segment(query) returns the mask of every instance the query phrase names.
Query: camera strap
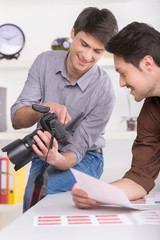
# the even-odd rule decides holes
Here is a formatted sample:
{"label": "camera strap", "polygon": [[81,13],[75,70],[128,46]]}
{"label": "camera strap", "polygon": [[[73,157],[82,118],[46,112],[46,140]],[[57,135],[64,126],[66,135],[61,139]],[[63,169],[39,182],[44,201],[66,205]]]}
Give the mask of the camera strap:
{"label": "camera strap", "polygon": [[47,167],[47,161],[49,150],[52,148],[53,144],[54,134],[52,133],[49,147],[47,153],[44,163],[43,167],[42,165],[41,173],[37,176],[35,180],[33,189],[31,198],[28,209],[35,205],[36,203],[40,201],[41,195],[43,189],[44,179],[44,174]]}

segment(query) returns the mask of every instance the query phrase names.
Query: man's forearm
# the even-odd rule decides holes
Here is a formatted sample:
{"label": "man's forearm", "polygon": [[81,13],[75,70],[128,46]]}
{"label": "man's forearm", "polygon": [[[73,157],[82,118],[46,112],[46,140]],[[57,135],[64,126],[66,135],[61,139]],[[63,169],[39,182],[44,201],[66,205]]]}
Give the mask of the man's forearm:
{"label": "man's forearm", "polygon": [[41,118],[43,114],[41,113],[39,113],[33,110],[32,107],[28,106],[24,106],[24,107],[19,108],[16,112],[14,116],[13,123],[12,123],[14,128],[16,129],[23,128],[27,128],[32,126],[37,122],[38,122],[40,118]]}
{"label": "man's forearm", "polygon": [[77,164],[76,162],[76,158],[74,154],[71,152],[61,152],[62,157],[66,160],[64,161],[62,161],[61,168],[62,170],[66,170],[73,167]]}
{"label": "man's forearm", "polygon": [[118,180],[112,183],[112,185],[113,185],[123,190],[126,194],[129,200],[134,200],[142,198],[147,194],[146,190],[141,186],[133,181],[127,178],[123,178],[123,179]]}

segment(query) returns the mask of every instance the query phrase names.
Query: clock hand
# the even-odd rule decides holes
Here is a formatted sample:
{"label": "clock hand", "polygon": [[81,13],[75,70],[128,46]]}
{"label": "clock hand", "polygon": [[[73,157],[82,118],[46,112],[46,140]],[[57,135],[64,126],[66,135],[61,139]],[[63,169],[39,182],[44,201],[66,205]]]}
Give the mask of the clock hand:
{"label": "clock hand", "polygon": [[8,41],[16,37],[17,36],[19,35],[17,34],[14,35],[8,38],[6,38]]}
{"label": "clock hand", "polygon": [[0,38],[1,37],[6,40],[9,41],[19,35],[18,34],[17,32],[16,34],[10,37],[6,37],[0,34]]}
{"label": "clock hand", "polygon": [[11,39],[16,37],[17,35],[18,37],[18,33],[16,34],[9,39]]}

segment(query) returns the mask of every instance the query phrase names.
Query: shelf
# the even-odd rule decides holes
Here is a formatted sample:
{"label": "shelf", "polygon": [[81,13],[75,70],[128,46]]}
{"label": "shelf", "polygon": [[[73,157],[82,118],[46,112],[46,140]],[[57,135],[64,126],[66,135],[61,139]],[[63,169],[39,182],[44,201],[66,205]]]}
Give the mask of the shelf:
{"label": "shelf", "polygon": [[0,204],[0,212],[8,210],[13,210],[14,208],[17,209],[17,208],[21,209],[23,205],[23,204],[21,201],[20,203],[14,204]]}
{"label": "shelf", "polygon": [[17,59],[7,60],[3,59],[1,60],[0,61],[0,69],[2,70],[11,69],[15,69],[19,68],[26,69],[28,70],[31,66],[31,62],[27,61],[24,61],[19,59],[15,60]]}
{"label": "shelf", "polygon": [[[136,137],[136,131],[114,131],[116,132],[112,131],[106,131],[105,135],[103,136],[107,139],[132,139]],[[20,139],[25,137],[27,135],[31,133],[32,132],[27,132],[17,131],[18,130],[11,132],[0,132],[0,141],[7,140],[11,141],[12,140],[16,140],[14,139],[20,138]]]}
{"label": "shelf", "polygon": [[13,132],[0,132],[0,141],[4,141],[9,140],[9,141],[16,140],[17,138],[21,138],[19,139],[23,138],[31,132],[18,132],[20,131],[16,132],[17,131]]}
{"label": "shelf", "polygon": [[0,231],[7,226],[16,219],[20,216],[22,215],[22,210],[23,208],[22,203],[18,203],[18,204],[11,205],[7,204],[0,204]]}
{"label": "shelf", "polygon": [[106,130],[105,136],[104,134],[105,139],[135,139],[137,134],[137,132],[135,131],[117,131],[107,132]]}
{"label": "shelf", "polygon": [[[33,62],[33,60],[27,61],[28,60],[16,59],[18,60],[14,59],[10,60],[3,59],[1,60],[0,61],[0,68],[1,70],[12,69],[22,68],[23,69],[29,69],[31,66]],[[113,57],[102,57],[97,63],[99,66],[104,67],[109,66],[113,66],[114,68],[114,62]]]}

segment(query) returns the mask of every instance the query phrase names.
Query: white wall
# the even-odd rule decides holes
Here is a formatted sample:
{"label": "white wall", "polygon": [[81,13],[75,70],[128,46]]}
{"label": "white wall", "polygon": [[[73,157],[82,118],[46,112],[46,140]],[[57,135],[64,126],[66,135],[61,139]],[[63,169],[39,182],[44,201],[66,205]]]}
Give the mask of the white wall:
{"label": "white wall", "polygon": [[[0,60],[0,87],[7,87],[7,122],[8,130],[12,130],[10,119],[10,108],[12,104],[18,96],[22,88],[27,77],[28,69],[38,54],[42,52],[50,49],[51,43],[55,38],[60,37],[69,36],[73,24],[77,16],[84,7],[92,6],[102,8],[107,8],[113,12],[117,19],[119,24],[119,29],[120,29],[132,21],[136,21],[145,22],[152,25],[158,30],[160,30],[160,16],[159,12],[160,8],[160,0],[96,0],[98,1],[92,0],[44,0],[6,0],[4,1],[0,0],[0,24],[11,23],[18,25],[24,32],[26,39],[25,47],[24,47],[18,60]],[[124,124],[120,125],[121,117],[128,115],[128,109],[125,91],[119,88],[118,83],[118,76],[115,72],[113,66],[105,66],[105,68],[109,73],[113,81],[117,99],[116,105],[108,126],[108,130],[118,130],[127,128]],[[133,102],[132,110],[134,115],[138,115],[142,103]]]}

